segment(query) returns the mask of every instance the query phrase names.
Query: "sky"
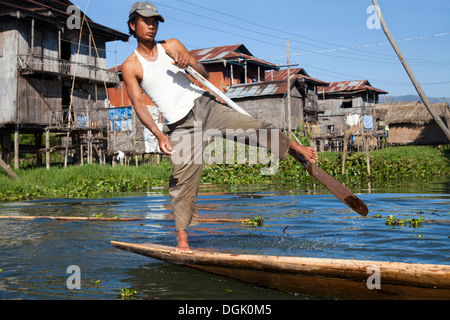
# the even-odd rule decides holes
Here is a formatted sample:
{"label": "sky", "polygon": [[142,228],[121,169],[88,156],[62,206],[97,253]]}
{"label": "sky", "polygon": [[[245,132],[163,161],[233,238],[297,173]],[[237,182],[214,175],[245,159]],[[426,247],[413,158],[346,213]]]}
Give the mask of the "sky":
{"label": "sky", "polygon": [[[155,0],[154,3],[165,20],[159,27],[157,41],[177,37],[189,50],[228,45],[243,44],[254,56],[279,65],[287,65],[287,45],[289,37],[289,62],[303,68],[310,76],[327,82],[355,80],[369,80],[372,86],[387,91],[393,96],[418,94],[383,31],[376,22],[371,0],[325,0],[321,1],[299,0],[230,0],[226,1],[208,0]],[[378,0],[381,10],[391,33],[428,97],[450,97],[450,0]],[[135,0],[71,0],[93,21],[128,34],[128,13]],[[120,64],[136,49],[136,39],[132,37],[128,42],[107,43],[107,68]]]}

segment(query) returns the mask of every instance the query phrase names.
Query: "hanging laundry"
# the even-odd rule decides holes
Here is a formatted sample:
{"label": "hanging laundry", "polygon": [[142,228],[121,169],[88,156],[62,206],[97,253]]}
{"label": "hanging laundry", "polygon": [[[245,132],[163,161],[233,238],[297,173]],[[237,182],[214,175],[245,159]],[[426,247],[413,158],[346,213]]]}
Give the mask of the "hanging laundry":
{"label": "hanging laundry", "polygon": [[351,115],[352,114],[348,115],[346,120],[346,124],[351,127],[357,125],[359,125],[360,117],[361,116],[357,114]]}
{"label": "hanging laundry", "polygon": [[366,131],[372,131],[373,129],[373,116],[369,115],[364,115],[363,118],[363,124]]}

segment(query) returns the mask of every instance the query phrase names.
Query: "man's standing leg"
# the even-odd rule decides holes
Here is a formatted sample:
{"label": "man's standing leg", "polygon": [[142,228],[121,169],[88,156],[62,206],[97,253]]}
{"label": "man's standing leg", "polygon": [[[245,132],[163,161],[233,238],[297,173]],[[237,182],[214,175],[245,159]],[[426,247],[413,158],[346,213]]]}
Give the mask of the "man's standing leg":
{"label": "man's standing leg", "polygon": [[198,214],[196,206],[196,200],[200,181],[204,166],[202,157],[203,151],[203,141],[197,141],[199,134],[201,140],[201,126],[196,123],[191,115],[186,121],[170,134],[170,141],[175,153],[171,156],[172,170],[172,174],[169,184],[169,193],[173,210],[177,232],[177,244],[176,251],[186,253],[191,253],[187,238],[186,229],[190,226],[194,226],[198,224]]}

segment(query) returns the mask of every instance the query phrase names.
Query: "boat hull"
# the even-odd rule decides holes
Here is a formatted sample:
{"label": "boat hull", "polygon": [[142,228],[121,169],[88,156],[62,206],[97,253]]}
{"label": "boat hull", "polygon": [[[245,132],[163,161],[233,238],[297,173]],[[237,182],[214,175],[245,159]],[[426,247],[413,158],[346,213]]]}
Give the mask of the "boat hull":
{"label": "boat hull", "polygon": [[[147,243],[143,244],[124,243],[111,241],[112,245],[117,248],[178,265],[182,265],[264,287],[291,293],[303,294],[315,297],[338,299],[402,299],[450,299],[450,266],[444,265],[418,264],[393,262],[293,257],[277,256],[232,254],[203,250],[193,250],[193,254],[185,254],[176,252],[173,247]],[[379,279],[379,289],[376,285],[375,276]]]}

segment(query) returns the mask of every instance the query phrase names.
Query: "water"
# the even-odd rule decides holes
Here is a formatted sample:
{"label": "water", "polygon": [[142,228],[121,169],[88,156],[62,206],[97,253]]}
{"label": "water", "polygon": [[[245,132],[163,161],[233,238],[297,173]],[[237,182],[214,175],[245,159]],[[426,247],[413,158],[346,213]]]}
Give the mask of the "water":
{"label": "water", "polygon": [[[5,203],[0,203],[0,215],[47,216],[75,216],[134,217],[145,218],[143,222],[63,221],[46,219],[28,220],[0,219],[0,299],[121,299],[121,288],[136,289],[135,299],[281,299],[314,299],[315,297],[294,295],[261,288],[159,261],[116,249],[110,245],[110,241],[137,242],[149,242],[173,246],[175,242],[174,226],[168,196],[161,189],[153,192],[116,195],[112,197],[92,200],[75,200],[59,199]],[[265,220],[262,227],[249,227],[238,223],[204,223],[190,230],[190,243],[193,248],[207,248],[237,253],[412,262],[417,263],[450,264],[450,200],[448,185],[444,183],[423,184],[419,189],[400,188],[401,192],[385,192],[389,186],[377,189],[366,187],[359,196],[371,209],[368,217],[361,217],[324,190],[306,191],[302,189],[253,186],[226,188],[203,187],[198,202],[201,218],[226,218],[239,219],[260,216]],[[423,217],[427,222],[416,228],[406,226],[387,226],[385,222],[388,215],[406,219]],[[81,273],[81,289],[68,289],[67,280],[72,274],[66,271],[71,265],[79,266]],[[383,218],[374,218],[377,213]]]}

